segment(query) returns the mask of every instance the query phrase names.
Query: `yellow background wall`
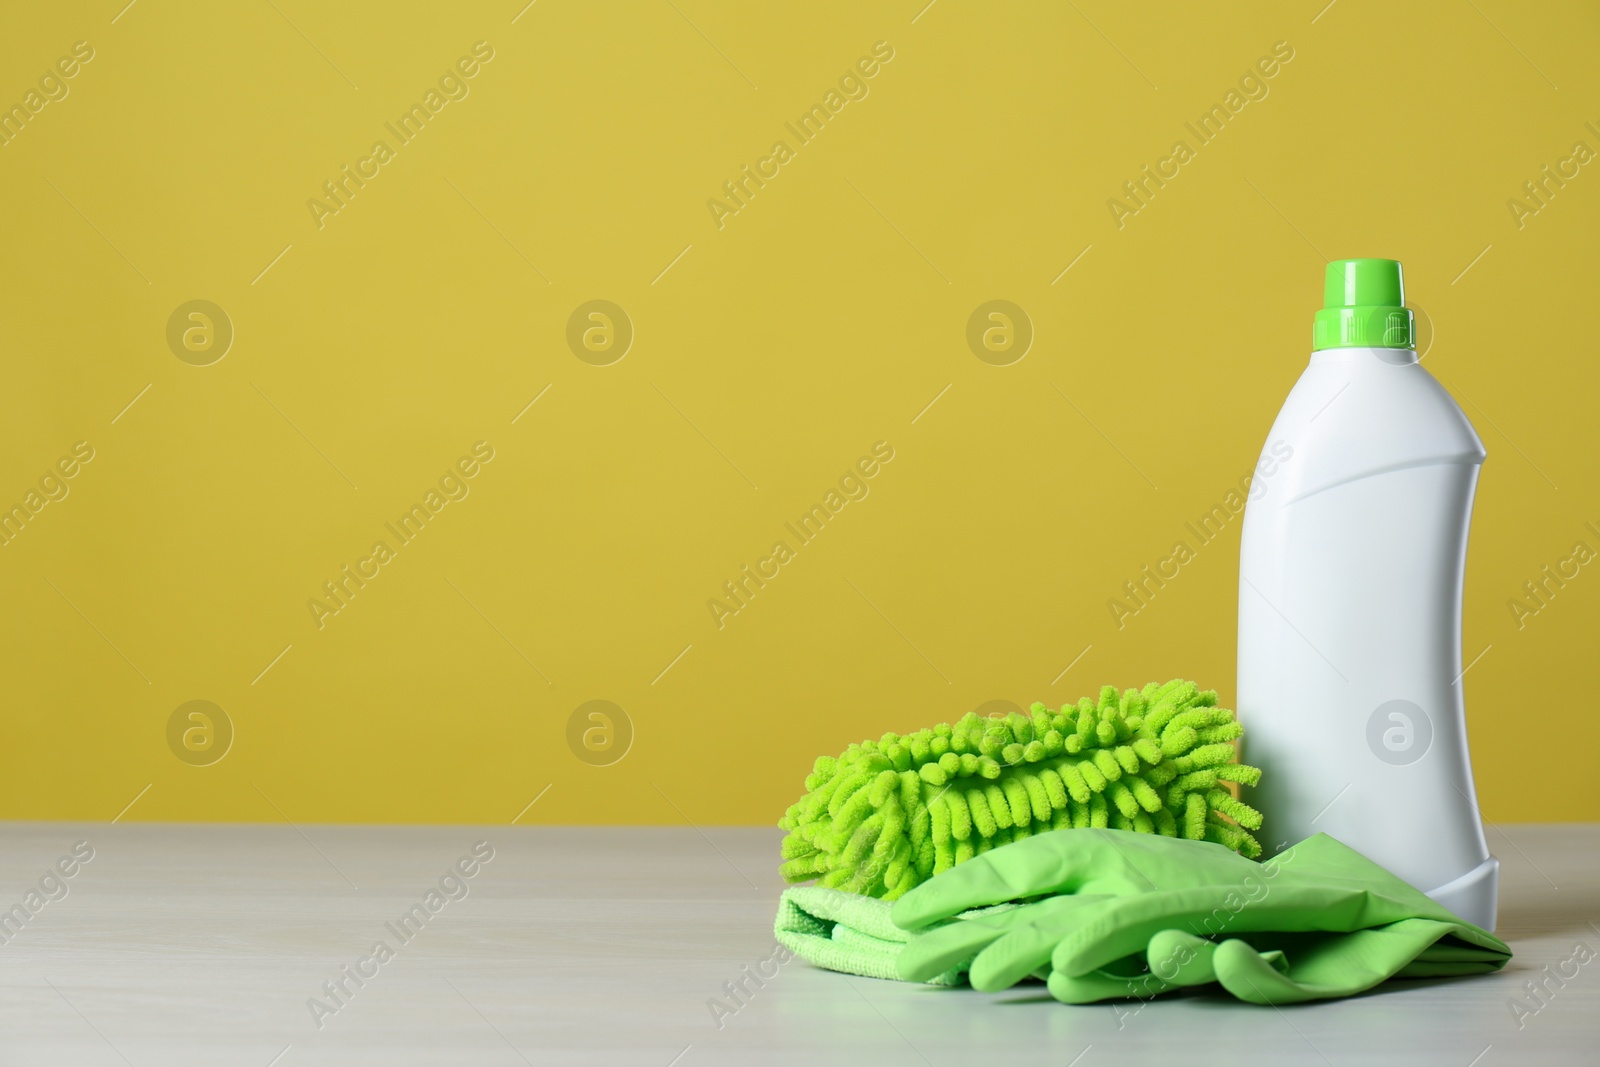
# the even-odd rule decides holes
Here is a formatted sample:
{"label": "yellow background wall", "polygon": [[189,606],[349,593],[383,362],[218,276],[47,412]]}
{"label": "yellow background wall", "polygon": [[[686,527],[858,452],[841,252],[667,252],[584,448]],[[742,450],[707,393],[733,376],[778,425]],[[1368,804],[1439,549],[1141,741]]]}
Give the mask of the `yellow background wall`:
{"label": "yellow background wall", "polygon": [[[0,101],[21,103],[77,41],[93,51],[0,149],[5,242],[0,262],[0,505],[40,505],[0,549],[7,817],[154,820],[770,823],[797,794],[811,758],[855,739],[945,721],[990,700],[1065,702],[1100,686],[1187,675],[1233,699],[1238,521],[1120,628],[1106,604],[1251,469],[1278,406],[1304,365],[1325,260],[1362,254],[1400,258],[1432,344],[1425,362],[1461,401],[1488,445],[1467,569],[1466,686],[1481,800],[1491,820],[1600,819],[1600,783],[1550,760],[1600,743],[1587,680],[1600,593],[1590,565],[1520,621],[1507,602],[1583,543],[1600,550],[1593,329],[1600,167],[1584,164],[1536,213],[1507,207],[1529,180],[1600,143],[1595,6],[1321,1],[1236,6],[891,4],[533,3],[345,5],[107,2],[8,10],[0,28]],[[879,441],[894,458],[738,612],[716,621],[707,603],[757,561]],[[1023,308],[1035,335],[1024,359],[994,366],[968,348],[968,317],[995,298]],[[1276,47],[1292,52],[1209,145],[1186,131]],[[634,336],[598,353],[568,345],[568,318],[592,299],[623,308]],[[786,130],[880,42],[881,64],[809,144]],[[480,463],[410,545],[386,530],[480,442]],[[386,130],[481,41],[483,61],[408,144]],[[1107,202],[1183,139],[1195,157],[1120,226]],[[722,188],[783,140],[793,156],[736,212]],[[393,153],[336,213],[322,188],[383,140]],[[348,564],[378,571],[336,614],[307,607]],[[218,360],[222,321],[180,318],[169,345],[169,318],[195,299],[220,307],[234,338]],[[94,454],[70,479],[41,481],[81,441]],[[221,708],[208,737],[180,706],[197,699]],[[583,709],[610,700],[613,734]],[[395,558],[362,565],[380,539]]]}

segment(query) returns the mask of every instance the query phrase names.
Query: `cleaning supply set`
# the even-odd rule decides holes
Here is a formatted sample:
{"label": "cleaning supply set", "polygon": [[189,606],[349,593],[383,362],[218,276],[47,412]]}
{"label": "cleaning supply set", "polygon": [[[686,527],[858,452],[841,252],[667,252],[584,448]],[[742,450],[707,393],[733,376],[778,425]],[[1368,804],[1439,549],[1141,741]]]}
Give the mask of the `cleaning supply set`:
{"label": "cleaning supply set", "polygon": [[784,891],[774,932],[793,952],[829,970],[991,991],[1037,977],[1060,1002],[1083,1003],[1213,986],[1247,1002],[1272,1005],[1355,994],[1392,978],[1458,976],[1499,970],[1511,955],[1494,930],[1498,862],[1489,855],[1476,807],[1461,695],[1460,622],[1466,534],[1483,447],[1461,409],[1420,365],[1399,262],[1365,259],[1330,262],[1310,361],[1268,436],[1267,452],[1294,457],[1246,506],[1241,548],[1237,716],[1185,679],[1120,691],[1111,685],[1075,704],[987,718],[974,715],[907,735],[888,733],[816,761],[803,796],[783,815],[782,876],[818,884]]}

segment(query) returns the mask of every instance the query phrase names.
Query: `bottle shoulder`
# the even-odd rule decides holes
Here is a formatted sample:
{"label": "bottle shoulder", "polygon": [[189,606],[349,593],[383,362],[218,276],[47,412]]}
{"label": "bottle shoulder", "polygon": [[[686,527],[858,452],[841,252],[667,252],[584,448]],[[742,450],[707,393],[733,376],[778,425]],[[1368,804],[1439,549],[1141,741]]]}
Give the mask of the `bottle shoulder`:
{"label": "bottle shoulder", "polygon": [[1487,452],[1466,414],[1437,380],[1413,358],[1401,361],[1393,349],[1345,349],[1316,353],[1288,397],[1275,422],[1266,447],[1292,451],[1292,457],[1282,463],[1283,477],[1273,479],[1268,491],[1278,504],[1286,504],[1337,485],[1386,472],[1433,464],[1482,464]]}

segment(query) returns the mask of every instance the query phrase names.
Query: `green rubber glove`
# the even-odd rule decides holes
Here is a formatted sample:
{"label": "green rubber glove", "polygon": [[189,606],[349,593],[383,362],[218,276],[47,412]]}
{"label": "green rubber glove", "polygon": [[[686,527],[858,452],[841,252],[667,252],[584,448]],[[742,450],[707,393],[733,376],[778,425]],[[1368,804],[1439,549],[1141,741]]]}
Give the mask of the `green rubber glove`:
{"label": "green rubber glove", "polygon": [[[1395,976],[1481,973],[1503,967],[1510,949],[1484,930],[1463,922],[1406,883],[1323,833],[1262,864],[1247,860],[1220,845],[1105,829],[1076,829],[1041,835],[986,853],[917,887],[895,904],[890,915],[897,926],[919,932],[896,958],[899,976],[915,981],[971,958],[970,981],[979,990],[1001,990],[1030,975],[1046,976],[1057,1000],[1080,1003],[1118,997],[1147,997],[1185,986],[1217,982],[1242,1000],[1274,1004],[1354,994]],[[1047,898],[1004,913],[926,928],[973,908],[1043,896]]]}

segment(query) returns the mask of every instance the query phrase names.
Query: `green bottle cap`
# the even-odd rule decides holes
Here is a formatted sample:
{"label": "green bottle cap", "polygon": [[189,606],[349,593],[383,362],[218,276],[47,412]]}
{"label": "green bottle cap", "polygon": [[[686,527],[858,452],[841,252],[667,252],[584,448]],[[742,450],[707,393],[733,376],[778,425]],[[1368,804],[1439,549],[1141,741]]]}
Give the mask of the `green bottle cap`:
{"label": "green bottle cap", "polygon": [[1402,267],[1398,260],[1364,258],[1332,261],[1326,267],[1324,307],[1314,316],[1313,350],[1346,347],[1415,348],[1415,327],[1412,312],[1405,307]]}

